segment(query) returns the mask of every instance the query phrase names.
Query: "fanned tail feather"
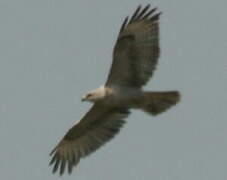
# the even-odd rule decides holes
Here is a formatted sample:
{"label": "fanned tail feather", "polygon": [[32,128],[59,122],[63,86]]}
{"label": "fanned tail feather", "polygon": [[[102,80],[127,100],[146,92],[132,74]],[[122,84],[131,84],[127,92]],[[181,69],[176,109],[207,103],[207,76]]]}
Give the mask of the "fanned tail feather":
{"label": "fanned tail feather", "polygon": [[163,112],[164,112],[174,105],[176,105],[180,100],[180,93],[177,91],[169,91],[165,92],[144,92],[143,101],[143,102],[141,105],[141,109],[146,112],[153,115],[157,115]]}

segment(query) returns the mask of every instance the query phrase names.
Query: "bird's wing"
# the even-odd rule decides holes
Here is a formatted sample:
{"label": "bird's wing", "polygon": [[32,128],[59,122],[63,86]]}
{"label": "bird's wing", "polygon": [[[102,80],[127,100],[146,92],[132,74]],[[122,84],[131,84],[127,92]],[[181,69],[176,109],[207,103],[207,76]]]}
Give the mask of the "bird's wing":
{"label": "bird's wing", "polygon": [[101,106],[95,104],[87,113],[81,120],[81,121],[70,129],[59,143],[53,150],[50,155],[53,155],[51,162],[50,160],[50,165],[54,163],[53,173],[60,169],[60,174],[61,176],[64,172],[66,165],[68,165],[68,172],[71,173],[73,166],[77,165],[81,158],[86,156],[93,152],[112,138],[118,133],[125,121],[123,119],[129,115],[129,111],[127,109],[117,108],[112,108],[112,109]]}
{"label": "bird's wing", "polygon": [[121,27],[117,41],[114,48],[113,55],[113,60],[112,64],[106,84],[107,85],[115,85],[135,87],[140,87],[146,84],[149,79],[152,75],[158,60],[159,54],[159,17],[161,13],[156,13],[156,8],[150,10],[150,5],[147,5],[145,8],[141,9],[141,6],[138,7],[130,19],[130,20],[126,17]]}

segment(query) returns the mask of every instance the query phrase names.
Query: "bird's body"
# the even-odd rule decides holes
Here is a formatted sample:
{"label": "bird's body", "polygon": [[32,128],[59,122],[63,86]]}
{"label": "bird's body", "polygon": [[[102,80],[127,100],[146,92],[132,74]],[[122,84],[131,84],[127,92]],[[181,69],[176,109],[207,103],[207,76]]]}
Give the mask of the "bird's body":
{"label": "bird's body", "polygon": [[[120,86],[111,86],[109,87],[103,86],[100,87],[88,93],[88,96],[86,96],[81,99],[95,103],[100,106],[102,106],[106,108],[114,108],[135,109],[140,109],[151,114],[156,115],[156,112],[154,112],[154,108],[158,108],[160,112],[160,113],[166,110],[170,106],[174,103],[179,101],[179,94],[177,91],[159,92],[149,92],[151,91],[146,92],[139,88],[126,87]],[[149,105],[154,107],[148,111],[147,111],[145,107]],[[94,94],[91,97],[90,94]],[[157,105],[153,104],[155,103],[159,105]],[[161,107],[162,104],[164,107]]]}
{"label": "bird's body", "polygon": [[126,17],[120,29],[117,41],[114,48],[112,65],[105,85],[102,86],[90,92],[83,97],[81,101],[89,101],[94,104],[91,108],[79,122],[70,129],[63,138],[53,150],[51,153],[53,156],[50,164],[54,164],[53,172],[56,172],[59,168],[61,176],[64,173],[66,165],[68,166],[68,172],[71,173],[74,166],[78,164],[80,160],[93,152],[110,140],[118,133],[125,122],[124,120],[130,113],[130,109],[138,109],[148,113],[151,115],[157,115],[165,111],[180,101],[180,95],[178,91],[155,92],[149,91],[143,91],[142,87],[147,83],[152,76],[157,64],[160,52],[159,41],[159,17],[161,13],[156,13],[156,8],[150,9],[150,5],[145,6],[142,10],[140,5],[130,19]]}

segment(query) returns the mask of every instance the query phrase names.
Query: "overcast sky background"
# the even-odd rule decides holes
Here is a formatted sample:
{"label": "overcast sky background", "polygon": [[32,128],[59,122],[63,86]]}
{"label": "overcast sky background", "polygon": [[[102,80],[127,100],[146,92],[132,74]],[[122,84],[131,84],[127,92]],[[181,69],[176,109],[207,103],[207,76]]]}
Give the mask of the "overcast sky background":
{"label": "overcast sky background", "polygon": [[[59,179],[76,180],[148,180],[227,180],[227,175],[227,94],[227,20],[227,0],[152,0],[118,0],[110,1],[98,0],[94,1],[82,0],[0,0],[0,168],[0,178],[7,180],[54,180]],[[52,168],[48,166],[50,158],[49,153],[69,128],[81,118],[91,105],[87,103],[81,103],[80,99],[86,92],[99,86],[105,82],[111,63],[112,48],[115,42],[121,24],[125,16],[132,14],[138,5],[149,3],[157,7],[162,11],[160,30],[161,42],[161,56],[159,60],[159,64],[154,76],[145,89],[156,90],[179,90],[182,94],[182,100],[178,105],[162,115],[155,117],[136,111],[127,119],[127,123],[117,137],[86,159],[82,159],[79,165],[70,176],[66,174],[60,178],[58,174],[52,175]]]}

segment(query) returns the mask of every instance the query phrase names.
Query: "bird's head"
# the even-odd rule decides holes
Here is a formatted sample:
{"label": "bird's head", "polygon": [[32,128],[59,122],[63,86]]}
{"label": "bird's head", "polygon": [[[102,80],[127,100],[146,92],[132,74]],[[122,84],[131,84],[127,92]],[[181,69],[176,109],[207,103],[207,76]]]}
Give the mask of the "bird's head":
{"label": "bird's head", "polygon": [[83,96],[81,100],[82,102],[85,101],[92,102],[96,102],[103,99],[104,97],[105,99],[106,93],[105,87],[102,86],[99,88],[89,92],[85,95]]}

